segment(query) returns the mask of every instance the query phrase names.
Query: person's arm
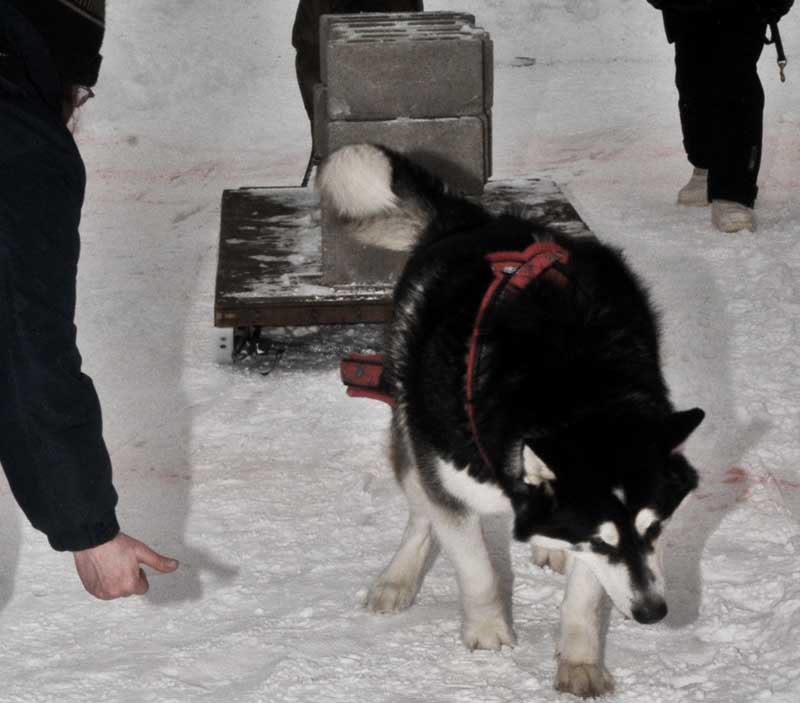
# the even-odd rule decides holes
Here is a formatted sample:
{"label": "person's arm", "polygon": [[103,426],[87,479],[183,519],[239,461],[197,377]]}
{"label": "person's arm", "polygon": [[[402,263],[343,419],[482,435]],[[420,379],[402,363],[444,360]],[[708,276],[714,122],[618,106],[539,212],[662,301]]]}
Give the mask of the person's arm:
{"label": "person's arm", "polygon": [[76,567],[83,583],[92,595],[108,598],[146,591],[139,568],[140,561],[162,571],[174,570],[177,564],[153,554],[148,548],[120,533],[115,511],[118,497],[112,482],[110,459],[103,439],[100,405],[91,380],[82,373],[74,323],[75,283],[79,246],[78,228],[85,180],[84,168],[73,139],[61,121],[60,106],[33,100],[6,100],[0,95],[4,124],[0,134],[0,354],[0,460],[15,498],[34,527],[44,533],[54,550],[76,552]]}

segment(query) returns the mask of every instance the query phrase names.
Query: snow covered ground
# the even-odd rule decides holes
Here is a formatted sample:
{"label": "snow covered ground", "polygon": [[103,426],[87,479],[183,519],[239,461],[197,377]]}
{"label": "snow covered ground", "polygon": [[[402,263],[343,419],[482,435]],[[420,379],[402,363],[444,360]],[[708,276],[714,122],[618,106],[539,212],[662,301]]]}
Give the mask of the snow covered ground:
{"label": "snow covered ground", "polygon": [[[177,576],[155,577],[148,597],[107,604],[84,594],[68,555],[57,555],[24,521],[3,481],[0,495],[0,702],[289,702],[561,701],[551,687],[562,578],[531,567],[526,546],[504,541],[502,522],[491,525],[496,555],[512,597],[519,645],[499,653],[467,652],[459,640],[458,597],[451,566],[441,558],[430,574],[413,609],[393,617],[374,617],[359,607],[367,586],[392,553],[404,528],[405,506],[383,458],[387,410],[367,401],[348,400],[339,385],[335,359],[293,352],[273,375],[215,365],[210,341],[220,195],[224,188],[298,183],[307,157],[308,138],[288,40],[295,4],[284,0],[110,2],[106,60],[97,98],[84,112],[79,139],[91,177],[84,216],[78,323],[85,366],[100,390],[124,529],[183,562]],[[780,85],[771,47],[761,62],[768,103],[757,234],[722,235],[710,229],[708,209],[679,209],[672,202],[689,171],[681,150],[671,60],[657,13],[643,0],[427,0],[428,9],[468,9],[492,34],[496,45],[495,176],[544,175],[559,181],[597,235],[624,248],[663,312],[666,372],[678,407],[703,406],[709,415],[687,449],[702,474],[702,486],[669,527],[667,555],[669,618],[647,628],[612,617],[606,657],[622,703],[797,701],[800,697],[800,350],[800,210],[800,91],[800,9],[783,23],[790,82]]]}

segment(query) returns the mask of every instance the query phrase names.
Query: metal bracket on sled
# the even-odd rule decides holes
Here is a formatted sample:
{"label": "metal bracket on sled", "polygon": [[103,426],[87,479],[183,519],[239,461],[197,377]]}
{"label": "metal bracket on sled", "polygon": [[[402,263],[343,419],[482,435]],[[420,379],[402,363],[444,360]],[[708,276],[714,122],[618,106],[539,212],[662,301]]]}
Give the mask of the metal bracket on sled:
{"label": "metal bracket on sled", "polygon": [[246,327],[236,327],[219,337],[217,359],[223,363],[235,363],[258,360],[269,360],[269,369],[263,373],[267,376],[279,362],[285,350],[285,346],[262,335],[262,326],[248,326]]}

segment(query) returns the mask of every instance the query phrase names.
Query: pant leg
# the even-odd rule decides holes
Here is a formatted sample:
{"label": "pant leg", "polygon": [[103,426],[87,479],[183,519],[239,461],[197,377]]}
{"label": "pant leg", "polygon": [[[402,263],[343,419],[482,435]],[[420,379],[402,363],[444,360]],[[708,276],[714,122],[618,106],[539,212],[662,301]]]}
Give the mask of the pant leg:
{"label": "pant leg", "polygon": [[678,102],[684,149],[691,164],[698,168],[709,169],[712,161],[711,149],[712,133],[712,106],[708,86],[713,80],[713,46],[708,42],[711,20],[699,18],[694,25],[683,27],[674,35],[676,76],[675,80],[679,98]]}
{"label": "pant leg", "polygon": [[713,74],[710,86],[712,135],[710,153],[709,198],[730,200],[752,207],[757,195],[757,183],[762,151],[764,92],[757,70],[757,63],[764,46],[764,29],[757,21],[720,26],[713,44]]}

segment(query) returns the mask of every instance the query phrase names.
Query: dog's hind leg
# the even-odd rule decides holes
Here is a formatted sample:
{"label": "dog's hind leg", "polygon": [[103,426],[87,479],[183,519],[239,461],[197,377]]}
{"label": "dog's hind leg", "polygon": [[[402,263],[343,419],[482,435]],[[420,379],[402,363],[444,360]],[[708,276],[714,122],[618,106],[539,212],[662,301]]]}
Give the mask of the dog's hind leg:
{"label": "dog's hind leg", "polygon": [[407,608],[412,604],[427,571],[435,556],[427,498],[420,483],[416,467],[406,447],[405,441],[396,424],[392,425],[391,458],[396,475],[407,497],[409,508],[409,520],[400,545],[390,564],[373,583],[367,595],[365,606],[375,612],[393,612]]}
{"label": "dog's hind leg", "polygon": [[613,690],[613,680],[603,665],[602,638],[605,592],[602,586],[589,567],[570,555],[567,561],[568,579],[565,597],[561,607],[561,636],[557,654],[558,668],[555,685],[558,690],[583,697],[597,697]]}
{"label": "dog's hind leg", "polygon": [[513,646],[516,638],[507,617],[505,605],[500,594],[498,577],[492,564],[484,538],[479,515],[470,511],[454,514],[432,506],[434,531],[448,557],[455,567],[460,588],[463,611],[462,637],[467,648],[498,650],[504,645]]}
{"label": "dog's hind leg", "polygon": [[408,523],[400,545],[391,562],[371,586],[366,601],[366,607],[375,612],[392,612],[408,608],[412,603],[423,580],[432,550],[433,542],[430,519],[420,508],[418,495],[422,489],[415,474],[409,473],[402,482],[408,499],[410,513]]}

